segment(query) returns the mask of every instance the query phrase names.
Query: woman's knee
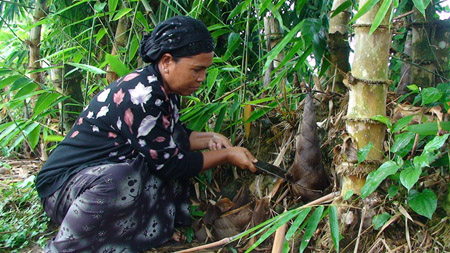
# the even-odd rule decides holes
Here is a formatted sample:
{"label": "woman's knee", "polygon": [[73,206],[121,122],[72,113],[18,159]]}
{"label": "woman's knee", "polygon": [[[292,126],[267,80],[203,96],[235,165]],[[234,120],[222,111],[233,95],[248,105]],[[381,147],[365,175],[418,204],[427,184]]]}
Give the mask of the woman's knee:
{"label": "woman's knee", "polygon": [[108,202],[115,207],[121,209],[130,207],[134,205],[139,199],[143,189],[143,186],[145,183],[140,169],[134,167],[132,163],[121,163],[123,164],[106,165],[103,176],[102,183],[95,186],[92,190],[99,191],[105,190],[108,194]]}

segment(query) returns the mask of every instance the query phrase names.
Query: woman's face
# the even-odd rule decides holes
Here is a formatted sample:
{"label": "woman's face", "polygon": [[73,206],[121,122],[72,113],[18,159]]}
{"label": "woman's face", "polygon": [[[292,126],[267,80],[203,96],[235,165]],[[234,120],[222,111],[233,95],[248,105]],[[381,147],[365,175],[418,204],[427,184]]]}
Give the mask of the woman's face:
{"label": "woman's face", "polygon": [[193,56],[180,58],[176,62],[171,55],[167,54],[162,59],[162,69],[160,69],[161,74],[162,72],[164,87],[168,93],[174,93],[180,95],[189,95],[197,91],[206,77],[206,69],[212,64],[213,56],[213,52],[208,53],[202,53]]}

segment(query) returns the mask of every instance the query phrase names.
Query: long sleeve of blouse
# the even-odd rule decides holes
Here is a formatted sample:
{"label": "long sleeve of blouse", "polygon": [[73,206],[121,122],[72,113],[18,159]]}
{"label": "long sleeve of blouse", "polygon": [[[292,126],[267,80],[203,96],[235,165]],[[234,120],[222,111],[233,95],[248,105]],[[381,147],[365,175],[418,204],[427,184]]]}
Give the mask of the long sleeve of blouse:
{"label": "long sleeve of blouse", "polygon": [[71,130],[66,137],[52,153],[37,176],[36,185],[39,195],[43,197],[50,195],[60,187],[69,177],[87,166],[98,164],[123,162],[139,155],[146,159],[149,171],[165,180],[192,177],[199,173],[203,165],[203,155],[199,152],[192,152],[180,149],[174,139],[174,126],[179,123],[179,115],[180,97],[175,94],[167,94],[163,87],[159,73],[150,65],[125,76],[110,85],[93,98],[89,105],[81,114]]}

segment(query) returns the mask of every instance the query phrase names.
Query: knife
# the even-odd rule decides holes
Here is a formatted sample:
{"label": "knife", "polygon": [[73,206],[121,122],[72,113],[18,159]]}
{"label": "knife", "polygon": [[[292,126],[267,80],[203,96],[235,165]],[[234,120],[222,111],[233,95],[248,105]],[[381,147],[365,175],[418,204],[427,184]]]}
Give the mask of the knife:
{"label": "knife", "polygon": [[289,182],[294,182],[292,178],[287,172],[285,169],[279,167],[263,161],[259,160],[255,163],[254,162],[255,167],[265,172],[285,180]]}

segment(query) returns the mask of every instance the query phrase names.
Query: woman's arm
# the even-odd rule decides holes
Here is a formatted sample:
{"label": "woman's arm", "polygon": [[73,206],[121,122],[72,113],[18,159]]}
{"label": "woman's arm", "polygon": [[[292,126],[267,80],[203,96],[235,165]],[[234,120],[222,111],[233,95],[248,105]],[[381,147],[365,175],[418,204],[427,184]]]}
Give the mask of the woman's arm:
{"label": "woman's arm", "polygon": [[243,169],[248,169],[253,172],[256,172],[256,168],[254,164],[257,160],[246,148],[240,147],[231,147],[226,149],[207,151],[202,153],[203,155],[203,166],[201,171],[204,171],[214,167],[225,163],[234,165]]}
{"label": "woman's arm", "polygon": [[197,150],[207,149],[214,150],[219,150],[224,148],[228,148],[232,147],[231,142],[226,137],[221,134],[212,132],[198,132],[194,131],[189,135],[190,148],[192,151]]}

